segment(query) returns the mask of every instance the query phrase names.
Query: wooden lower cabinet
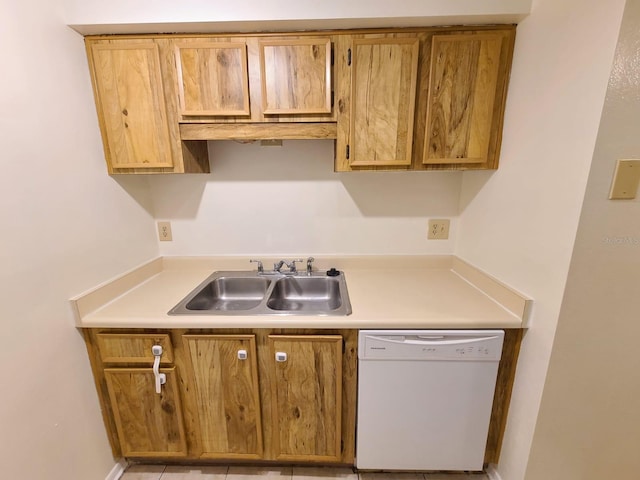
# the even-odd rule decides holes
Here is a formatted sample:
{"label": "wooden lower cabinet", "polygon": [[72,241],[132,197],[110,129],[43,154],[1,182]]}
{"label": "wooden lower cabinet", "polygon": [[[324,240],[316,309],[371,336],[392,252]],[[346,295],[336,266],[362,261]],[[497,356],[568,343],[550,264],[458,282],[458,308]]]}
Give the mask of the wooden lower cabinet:
{"label": "wooden lower cabinet", "polygon": [[183,340],[188,366],[186,375],[190,377],[196,429],[199,458],[262,459],[263,449],[255,335],[184,335]]}
{"label": "wooden lower cabinet", "polygon": [[161,370],[166,376],[166,383],[162,385],[160,394],[156,393],[154,375],[150,368],[111,368],[103,370],[122,454],[128,457],[185,457],[187,453],[181,406],[175,367]]}
{"label": "wooden lower cabinet", "polygon": [[[105,423],[114,457],[177,462],[271,462],[305,464],[353,465],[355,458],[355,437],[357,378],[357,330],[276,329],[192,330],[86,329],[84,333]],[[496,389],[484,463],[498,463],[522,333],[521,329],[506,330]],[[155,344],[164,347],[159,371],[168,376],[160,394],[156,393],[152,356],[148,352]]]}
{"label": "wooden lower cabinet", "polygon": [[276,460],[340,462],[341,458],[341,398],[342,376],[342,335],[307,335],[303,336],[269,335],[271,355],[269,363],[273,376],[270,380],[272,411],[271,419],[274,425],[272,441]]}
{"label": "wooden lower cabinet", "polygon": [[[159,331],[90,329],[85,331],[85,337],[114,457],[166,460],[237,461],[259,462],[270,461],[353,465],[355,450],[356,373],[357,367],[357,330],[181,330]],[[171,356],[163,357],[160,371],[168,376],[160,394],[155,393],[155,378],[152,370],[153,356],[140,351],[151,347],[159,344]]]}

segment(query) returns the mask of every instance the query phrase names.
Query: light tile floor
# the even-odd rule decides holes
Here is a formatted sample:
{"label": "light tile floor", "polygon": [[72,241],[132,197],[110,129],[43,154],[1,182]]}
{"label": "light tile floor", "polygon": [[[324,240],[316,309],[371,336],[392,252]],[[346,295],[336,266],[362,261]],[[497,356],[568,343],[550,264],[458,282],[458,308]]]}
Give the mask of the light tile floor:
{"label": "light tile floor", "polygon": [[222,466],[175,466],[153,465],[135,465],[128,468],[120,480],[489,480],[485,474],[410,473],[354,473],[351,469],[322,467],[248,467],[234,466],[230,467]]}

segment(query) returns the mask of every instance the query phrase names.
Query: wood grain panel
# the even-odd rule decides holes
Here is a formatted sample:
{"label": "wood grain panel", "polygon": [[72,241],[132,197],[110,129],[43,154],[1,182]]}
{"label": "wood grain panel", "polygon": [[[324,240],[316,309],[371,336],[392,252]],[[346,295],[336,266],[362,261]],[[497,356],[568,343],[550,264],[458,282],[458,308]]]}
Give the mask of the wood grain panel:
{"label": "wood grain panel", "polygon": [[419,43],[418,38],[367,38],[369,39],[353,39],[352,50],[350,152],[350,166],[407,165],[411,164],[411,152],[415,106]]}
{"label": "wood grain panel", "polygon": [[502,355],[498,371],[491,416],[484,462],[497,464],[499,460],[502,443],[504,435],[511,397],[512,390],[516,372],[517,361],[519,354],[523,331],[519,329],[506,329],[503,345]]}
{"label": "wood grain panel", "polygon": [[334,44],[334,59],[335,105],[334,109],[337,119],[337,134],[335,152],[334,170],[338,172],[351,171],[352,169],[346,154],[350,140],[351,112],[351,74],[352,70],[350,65],[351,47],[352,37],[347,35],[341,35],[335,37]]}
{"label": "wood grain panel", "polygon": [[129,368],[105,369],[104,373],[119,439],[123,455],[127,457],[185,457],[187,452],[175,367],[160,370],[167,375],[167,381],[162,387],[162,394],[156,394],[154,375],[151,369]]}
{"label": "wood grain panel", "polygon": [[156,44],[117,44],[93,44],[92,49],[93,66],[95,73],[95,81],[102,116],[106,142],[105,151],[112,168],[150,168],[173,167],[171,152],[171,143],[165,105],[158,47]]}
{"label": "wood grain panel", "polygon": [[180,43],[176,45],[176,62],[181,115],[188,116],[235,116],[250,115],[247,57],[247,48],[245,42],[203,42]]}
{"label": "wood grain panel", "polygon": [[172,345],[168,334],[129,334],[99,333],[96,336],[101,359],[103,363],[153,363],[154,357],[152,353],[152,347],[160,344],[163,348],[161,363],[171,363],[173,359]]}
{"label": "wood grain panel", "polygon": [[109,395],[108,390],[104,376],[104,366],[101,360],[96,337],[97,329],[82,329],[82,333],[84,338],[89,358],[100,405],[100,409],[108,439],[111,447],[113,458],[117,458],[122,457],[122,455],[113,413],[109,399]]}
{"label": "wood grain panel", "polygon": [[314,114],[331,113],[331,38],[304,38],[299,39],[265,40],[259,42],[263,113],[267,115],[280,114]]}
{"label": "wood grain panel", "polygon": [[225,140],[232,139],[236,140],[289,139],[334,139],[337,135],[335,123],[269,123],[247,124],[210,124],[180,124],[180,131],[183,139],[196,140]]}
{"label": "wood grain panel", "polygon": [[[200,434],[201,458],[235,458],[258,459],[262,457],[263,448],[257,370],[257,353],[254,335],[184,335],[183,340],[193,374]],[[246,350],[248,357],[244,360],[238,359],[238,350]]]}
{"label": "wood grain panel", "polygon": [[431,67],[428,106],[426,127],[427,131],[423,163],[483,163],[487,161],[501,54],[502,36],[486,32],[473,35],[435,35],[432,40]]}
{"label": "wood grain panel", "polygon": [[[272,407],[272,420],[276,426],[272,438],[276,459],[281,460],[318,460],[339,462],[341,458],[342,353],[342,337],[338,335],[311,335],[299,336],[269,335],[272,367],[275,371],[275,382],[271,385]],[[275,352],[286,352],[288,359],[284,362],[275,362]]]}
{"label": "wood grain panel", "polygon": [[342,366],[342,443],[342,453],[341,462],[347,464],[354,464],[355,460],[355,443],[356,421],[357,397],[357,388],[358,330],[340,330],[344,343]]}

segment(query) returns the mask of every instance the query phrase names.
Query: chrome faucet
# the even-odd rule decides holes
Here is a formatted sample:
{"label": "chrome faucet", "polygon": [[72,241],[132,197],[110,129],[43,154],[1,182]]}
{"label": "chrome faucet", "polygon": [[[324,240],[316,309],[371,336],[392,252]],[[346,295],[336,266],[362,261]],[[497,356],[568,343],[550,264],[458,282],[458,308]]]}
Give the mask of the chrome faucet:
{"label": "chrome faucet", "polygon": [[287,265],[287,267],[289,267],[289,263],[288,265],[287,262],[283,260],[278,261],[280,262],[274,263],[273,271],[276,272],[280,273],[280,269],[284,266],[282,265]]}
{"label": "chrome faucet", "polygon": [[295,259],[290,262],[286,262],[285,260],[281,260],[278,262],[274,264],[274,272],[276,272],[281,273],[281,269],[284,265],[285,266],[289,269],[289,273],[294,274],[298,273],[297,272],[296,266],[296,262],[301,262],[304,260],[300,259]]}

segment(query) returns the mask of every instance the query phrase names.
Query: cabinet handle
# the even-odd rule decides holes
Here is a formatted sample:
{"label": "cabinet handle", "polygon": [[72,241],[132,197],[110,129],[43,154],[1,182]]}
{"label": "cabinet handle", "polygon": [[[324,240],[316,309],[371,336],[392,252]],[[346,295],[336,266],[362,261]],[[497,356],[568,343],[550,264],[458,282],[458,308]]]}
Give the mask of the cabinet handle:
{"label": "cabinet handle", "polygon": [[276,362],[283,362],[287,361],[287,353],[285,352],[276,352],[275,354],[275,358]]}
{"label": "cabinet handle", "polygon": [[247,351],[245,350],[238,350],[237,354],[237,358],[240,360],[246,360],[247,358]]}
{"label": "cabinet handle", "polygon": [[152,348],[152,353],[154,357],[153,370],[154,375],[155,379],[155,390],[157,394],[161,394],[161,385],[166,383],[166,373],[160,373],[159,370],[160,362],[163,351],[162,345],[153,345]]}

